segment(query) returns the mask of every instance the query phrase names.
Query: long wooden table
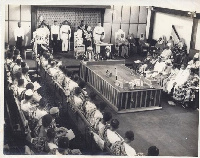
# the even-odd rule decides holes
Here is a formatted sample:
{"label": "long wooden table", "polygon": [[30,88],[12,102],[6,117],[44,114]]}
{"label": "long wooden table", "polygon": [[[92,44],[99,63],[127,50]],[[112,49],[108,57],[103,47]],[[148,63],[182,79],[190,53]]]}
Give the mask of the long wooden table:
{"label": "long wooden table", "polygon": [[[140,111],[149,110],[161,109],[161,95],[162,91],[161,87],[157,84],[152,84],[146,79],[141,77],[136,74],[131,75],[131,69],[125,66],[125,60],[109,60],[105,61],[80,61],[80,78],[87,82],[89,86],[95,90],[103,100],[105,100],[116,112],[120,113]],[[117,70],[117,80],[123,80],[129,82],[135,79],[140,79],[144,82],[143,86],[135,87],[134,89],[130,89],[127,87],[121,88],[115,85],[116,80],[115,71],[115,67]],[[112,74],[111,78],[106,76],[106,71],[109,70]]]}

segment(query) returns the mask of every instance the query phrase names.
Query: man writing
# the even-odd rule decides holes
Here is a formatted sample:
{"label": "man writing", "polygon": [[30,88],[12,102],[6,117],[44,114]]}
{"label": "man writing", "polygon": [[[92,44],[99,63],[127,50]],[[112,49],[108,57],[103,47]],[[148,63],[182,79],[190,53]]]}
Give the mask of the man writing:
{"label": "man writing", "polygon": [[14,31],[14,35],[16,43],[16,48],[20,50],[20,53],[22,53],[22,42],[24,39],[24,30],[21,26],[21,22],[18,22],[18,26]]}

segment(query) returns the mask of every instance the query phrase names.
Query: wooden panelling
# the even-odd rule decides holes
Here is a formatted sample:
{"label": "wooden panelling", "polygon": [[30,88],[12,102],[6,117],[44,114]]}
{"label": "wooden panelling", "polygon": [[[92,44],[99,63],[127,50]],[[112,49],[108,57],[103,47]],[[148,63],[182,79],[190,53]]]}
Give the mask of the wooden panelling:
{"label": "wooden panelling", "polygon": [[110,43],[111,29],[111,23],[104,23],[103,28],[104,26],[105,34],[105,40],[104,38],[103,42]]}
{"label": "wooden panelling", "polygon": [[[14,29],[18,26],[18,21],[9,21],[9,31],[8,29],[9,33],[9,44],[11,45],[15,45],[14,33]],[[23,27],[23,26],[22,25],[22,27]]]}
{"label": "wooden panelling", "polygon": [[138,24],[138,27],[137,38],[139,38],[141,33],[145,34],[146,30],[146,24]]}
{"label": "wooden panelling", "polygon": [[21,5],[21,21],[31,21],[31,6],[29,5]]}
{"label": "wooden panelling", "polygon": [[113,23],[120,23],[121,21],[121,10],[122,6],[114,6],[113,15]]}
{"label": "wooden panelling", "polygon": [[115,32],[117,32],[120,28],[120,24],[119,23],[117,24],[112,24],[112,36],[111,43],[115,43]]}
{"label": "wooden panelling", "polygon": [[5,5],[5,20],[8,20],[8,5]]}
{"label": "wooden panelling", "polygon": [[20,5],[9,5],[9,20],[21,21],[20,20]]}
{"label": "wooden panelling", "polygon": [[131,6],[131,12],[130,23],[138,23],[139,10],[139,6]]}
{"label": "wooden panelling", "polygon": [[112,14],[113,10],[111,9],[106,9],[104,15],[104,23],[111,23],[112,21]]}
{"label": "wooden panelling", "polygon": [[132,34],[133,32],[135,38],[137,35],[137,30],[138,24],[130,24],[129,33],[130,34]]}
{"label": "wooden panelling", "polygon": [[9,42],[8,39],[8,21],[5,21],[5,42],[9,43],[7,42]]}
{"label": "wooden panelling", "polygon": [[23,45],[28,46],[26,45],[30,45],[31,39],[31,22],[21,22],[21,24],[24,30],[25,37],[24,38]]}
{"label": "wooden panelling", "polygon": [[125,33],[125,37],[127,37],[129,29],[129,24],[121,24],[121,28]]}
{"label": "wooden panelling", "polygon": [[121,23],[129,23],[130,15],[130,6],[123,6],[122,11],[122,19]]}
{"label": "wooden panelling", "polygon": [[141,6],[140,8],[139,17],[139,23],[146,23],[147,15],[147,8],[145,6]]}

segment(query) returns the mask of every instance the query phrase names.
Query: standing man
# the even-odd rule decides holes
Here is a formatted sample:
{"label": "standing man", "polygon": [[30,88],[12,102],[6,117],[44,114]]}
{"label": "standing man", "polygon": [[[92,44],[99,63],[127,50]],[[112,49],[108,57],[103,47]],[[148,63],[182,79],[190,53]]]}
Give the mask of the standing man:
{"label": "standing man", "polygon": [[14,35],[16,43],[16,48],[20,50],[20,55],[22,52],[22,42],[24,39],[24,30],[21,26],[21,22],[18,22],[18,26],[14,31]]}
{"label": "standing man", "polygon": [[53,53],[57,53],[58,49],[58,40],[60,40],[60,29],[58,25],[57,26],[57,22],[55,19],[54,23],[55,24],[51,26],[51,37],[53,49]]}
{"label": "standing man", "polygon": [[60,30],[60,38],[62,41],[62,52],[67,52],[68,51],[68,47],[70,43],[71,33],[71,29],[67,22],[65,21],[61,27]]}
{"label": "standing man", "polygon": [[94,41],[95,45],[97,43],[101,43],[99,42],[105,38],[105,33],[104,29],[101,25],[101,22],[98,22],[98,24],[94,29],[93,33]]}

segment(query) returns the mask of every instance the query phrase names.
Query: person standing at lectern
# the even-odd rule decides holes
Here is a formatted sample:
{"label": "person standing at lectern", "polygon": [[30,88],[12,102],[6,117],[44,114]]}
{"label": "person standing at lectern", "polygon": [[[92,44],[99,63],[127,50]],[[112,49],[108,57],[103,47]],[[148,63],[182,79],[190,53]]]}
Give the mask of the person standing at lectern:
{"label": "person standing at lectern", "polygon": [[53,53],[57,53],[58,49],[58,40],[60,40],[60,29],[59,24],[58,26],[56,19],[54,22],[54,25],[51,26],[51,36],[53,51]]}
{"label": "person standing at lectern", "polygon": [[100,21],[96,27],[95,27],[93,32],[94,44],[99,43],[101,43],[99,42],[105,38],[105,33],[104,29],[101,25],[101,23]]}
{"label": "person standing at lectern", "polygon": [[71,29],[67,22],[65,21],[61,27],[60,30],[60,38],[62,41],[62,52],[67,52],[69,47],[67,46],[70,44],[69,40],[70,42],[71,34]]}
{"label": "person standing at lectern", "polygon": [[16,44],[16,48],[20,50],[20,54],[22,54],[22,42],[24,39],[24,30],[21,26],[21,22],[18,22],[18,26],[14,31],[14,35]]}

